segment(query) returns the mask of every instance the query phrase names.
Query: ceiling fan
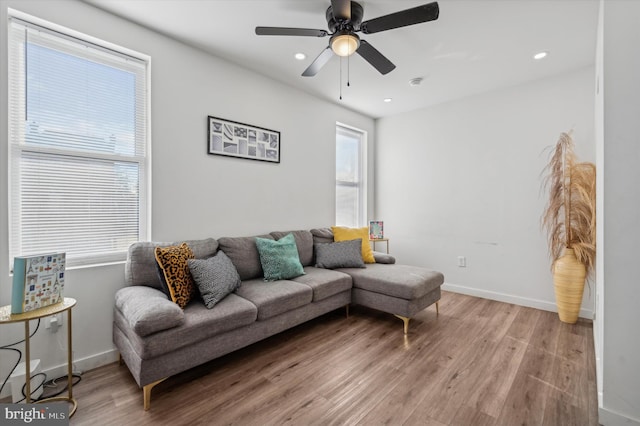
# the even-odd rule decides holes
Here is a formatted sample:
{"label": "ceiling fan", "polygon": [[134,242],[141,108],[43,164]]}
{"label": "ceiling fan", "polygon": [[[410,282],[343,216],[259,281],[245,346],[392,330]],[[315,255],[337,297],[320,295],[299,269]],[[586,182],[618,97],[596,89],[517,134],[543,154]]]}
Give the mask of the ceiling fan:
{"label": "ceiling fan", "polygon": [[339,56],[349,56],[356,52],[383,75],[395,69],[395,65],[365,40],[361,39],[356,33],[370,34],[421,23],[438,19],[439,13],[438,3],[434,2],[386,15],[362,22],[364,9],[359,3],[349,0],[331,0],[331,4],[325,13],[329,31],[317,29],[274,27],[256,27],[255,31],[257,35],[281,36],[298,36],[323,37],[330,36],[329,44],[302,74],[302,76],[314,76],[335,54]]}

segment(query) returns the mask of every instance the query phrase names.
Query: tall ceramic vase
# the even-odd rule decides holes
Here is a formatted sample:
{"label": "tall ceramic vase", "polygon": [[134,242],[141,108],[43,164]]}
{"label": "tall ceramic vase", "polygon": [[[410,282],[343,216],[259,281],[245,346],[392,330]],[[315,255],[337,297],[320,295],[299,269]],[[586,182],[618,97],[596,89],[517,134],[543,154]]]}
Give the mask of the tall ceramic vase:
{"label": "tall ceramic vase", "polygon": [[559,317],[562,322],[573,324],[577,322],[578,317],[582,302],[586,273],[584,265],[577,260],[573,249],[569,248],[565,248],[564,253],[555,263],[553,276],[556,301]]}

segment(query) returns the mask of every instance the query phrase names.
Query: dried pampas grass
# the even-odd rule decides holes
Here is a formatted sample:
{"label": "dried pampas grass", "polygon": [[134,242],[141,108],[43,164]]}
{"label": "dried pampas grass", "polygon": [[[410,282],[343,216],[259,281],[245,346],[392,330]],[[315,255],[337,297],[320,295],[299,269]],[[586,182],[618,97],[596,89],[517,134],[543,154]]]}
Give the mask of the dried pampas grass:
{"label": "dried pampas grass", "polygon": [[578,162],[574,153],[574,143],[569,133],[562,133],[550,157],[549,162],[544,171],[543,188],[549,192],[549,200],[542,217],[542,225],[548,236],[548,244],[552,261],[552,270],[556,262],[563,253],[564,248],[573,248],[577,258],[585,267],[587,275],[593,270],[595,259],[596,229],[595,207],[596,195],[595,165],[591,163]]}

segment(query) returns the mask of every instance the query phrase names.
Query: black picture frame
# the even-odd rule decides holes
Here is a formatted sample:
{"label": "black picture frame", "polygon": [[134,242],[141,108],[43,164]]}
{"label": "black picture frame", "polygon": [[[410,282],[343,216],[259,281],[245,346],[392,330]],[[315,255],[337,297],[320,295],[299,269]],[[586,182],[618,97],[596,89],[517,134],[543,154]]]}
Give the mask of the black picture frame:
{"label": "black picture frame", "polygon": [[280,163],[281,137],[280,132],[273,130],[212,116],[208,116],[208,125],[207,148],[208,154],[240,158],[261,161],[276,163]]}

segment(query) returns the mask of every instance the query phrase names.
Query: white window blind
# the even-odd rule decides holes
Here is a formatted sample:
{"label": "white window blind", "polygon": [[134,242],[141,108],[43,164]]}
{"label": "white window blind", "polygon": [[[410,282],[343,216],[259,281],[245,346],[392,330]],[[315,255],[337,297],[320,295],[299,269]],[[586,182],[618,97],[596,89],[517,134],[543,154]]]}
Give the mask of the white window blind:
{"label": "white window blind", "polygon": [[365,134],[361,131],[341,125],[336,125],[336,226],[363,227],[365,223],[366,202],[365,167]]}
{"label": "white window blind", "polygon": [[56,27],[56,31],[10,16],[9,27],[9,71],[10,263],[14,256],[60,252],[66,252],[68,267],[124,260],[129,244],[147,237],[148,197],[147,98],[147,60],[134,57],[65,33]]}

